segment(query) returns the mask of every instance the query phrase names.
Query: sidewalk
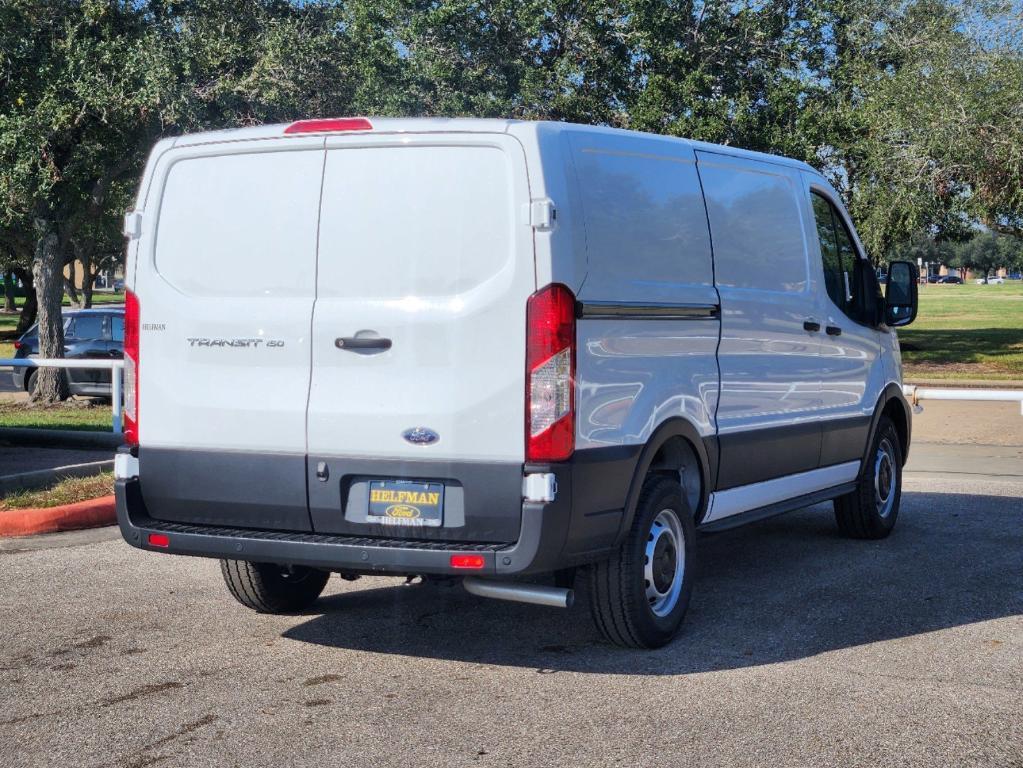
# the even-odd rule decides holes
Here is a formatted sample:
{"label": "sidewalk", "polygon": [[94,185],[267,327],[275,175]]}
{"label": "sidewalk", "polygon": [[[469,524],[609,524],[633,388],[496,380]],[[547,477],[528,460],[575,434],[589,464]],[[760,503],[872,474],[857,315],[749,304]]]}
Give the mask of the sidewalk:
{"label": "sidewalk", "polygon": [[[922,443],[956,445],[1023,446],[1023,416],[1017,402],[934,401],[922,400],[923,413],[913,415],[912,430],[912,446]],[[914,447],[909,454],[913,455]]]}

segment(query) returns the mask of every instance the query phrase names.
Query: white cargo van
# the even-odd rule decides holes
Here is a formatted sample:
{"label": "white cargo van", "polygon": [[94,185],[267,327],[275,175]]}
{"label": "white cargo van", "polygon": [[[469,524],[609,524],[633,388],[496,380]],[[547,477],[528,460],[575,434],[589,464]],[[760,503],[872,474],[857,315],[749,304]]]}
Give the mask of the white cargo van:
{"label": "white cargo van", "polygon": [[791,160],[679,139],[568,124],[475,120],[346,118],[194,135],[160,141],[150,155],[134,210],[127,215],[126,437],[116,463],[119,522],[128,543],[150,551],[220,558],[228,586],[238,601],[261,612],[295,611],[317,599],[330,573],[458,576],[475,595],[562,606],[571,603],[574,570],[586,575],[594,620],[605,636],[618,644],[654,648],[674,636],[689,602],[696,531],[716,530],[833,498],[840,531],[857,538],[884,538],[895,524],[911,430],[894,327],[913,321],[916,311],[916,267],[904,261],[890,265],[885,298],[836,191],[811,167]]}

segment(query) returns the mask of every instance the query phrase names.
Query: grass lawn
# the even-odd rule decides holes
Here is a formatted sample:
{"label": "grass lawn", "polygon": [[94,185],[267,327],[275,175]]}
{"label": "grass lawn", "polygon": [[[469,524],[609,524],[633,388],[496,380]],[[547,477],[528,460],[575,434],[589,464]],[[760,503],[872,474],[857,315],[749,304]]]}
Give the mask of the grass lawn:
{"label": "grass lawn", "polygon": [[1001,285],[929,285],[920,287],[920,305],[917,319],[912,325],[898,331],[901,344],[906,378],[946,379],[1023,380],[1023,282],[1011,281]]}
{"label": "grass lawn", "polygon": [[85,431],[110,431],[112,420],[111,407],[107,404],[99,404],[95,405],[73,400],[56,406],[30,406],[18,403],[0,403],[0,427],[34,428]]}
{"label": "grass lawn", "polygon": [[0,359],[13,357],[14,352],[13,341],[7,339],[13,332],[17,325],[18,317],[18,313],[6,313],[0,312]]}
{"label": "grass lawn", "polygon": [[80,478],[66,478],[50,488],[28,491],[20,491],[0,499],[0,511],[31,508],[46,508],[104,497],[113,494],[114,478],[110,471],[95,476]]}

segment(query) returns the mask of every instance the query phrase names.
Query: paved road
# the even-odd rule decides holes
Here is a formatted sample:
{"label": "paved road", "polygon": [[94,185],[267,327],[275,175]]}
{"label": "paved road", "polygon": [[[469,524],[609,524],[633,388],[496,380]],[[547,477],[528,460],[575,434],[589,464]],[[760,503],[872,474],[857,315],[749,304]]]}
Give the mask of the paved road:
{"label": "paved road", "polygon": [[113,459],[113,452],[109,450],[78,450],[15,446],[8,446],[0,442],[0,477],[27,472],[98,461],[106,461]]}
{"label": "paved road", "polygon": [[604,645],[590,626],[584,602],[567,612],[477,599],[455,588],[404,586],[387,579],[332,580],[326,597],[307,615],[269,618],[248,612],[228,598],[215,562],[145,554],[123,545],[111,529],[3,543],[0,553],[0,766],[292,765],[429,766],[673,765],[798,766],[958,765],[1023,766],[1023,509],[1019,484],[996,479],[913,476],[908,479],[902,516],[895,535],[882,543],[839,539],[826,507],[818,507],[701,540],[697,587],[684,632],[674,644],[657,652],[630,652]]}

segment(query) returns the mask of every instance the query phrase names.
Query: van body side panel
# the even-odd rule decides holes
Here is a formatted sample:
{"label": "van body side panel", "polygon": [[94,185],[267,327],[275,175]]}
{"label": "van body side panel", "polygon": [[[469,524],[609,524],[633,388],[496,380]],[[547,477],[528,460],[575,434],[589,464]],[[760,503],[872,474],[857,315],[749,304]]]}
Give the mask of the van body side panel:
{"label": "van body side panel", "polygon": [[699,151],[697,155],[713,241],[716,285],[721,298],[722,328],[718,359],[721,375],[721,391],[716,414],[719,435],[720,457],[717,490],[721,490],[815,469],[819,461],[821,443],[820,424],[819,334],[807,330],[803,323],[814,320],[819,313],[815,283],[809,271],[799,172],[783,166]]}
{"label": "van body side panel", "polygon": [[569,134],[580,207],[571,213],[584,224],[588,269],[586,278],[578,293],[576,454],[573,460],[574,507],[570,538],[575,548],[595,548],[610,543],[617,533],[640,452],[660,424],[680,416],[695,426],[700,436],[712,439],[718,386],[716,354],[719,331],[718,295],[714,287],[709,234],[693,152],[684,143],[652,137],[577,132]]}
{"label": "van body side panel", "polygon": [[[318,532],[452,540],[514,541],[520,527],[524,444],[526,302],[536,288],[525,159],[519,142],[502,134],[347,137],[328,139],[320,217],[317,296],[313,320],[312,375],[308,408],[309,498],[313,528]],[[443,522],[438,526],[380,524],[368,520],[364,490],[371,477],[375,481],[416,480],[444,485]],[[321,465],[329,476],[325,481],[317,475]]]}
{"label": "van body side panel", "polygon": [[[322,139],[304,141],[217,144],[170,150],[157,163],[146,208],[144,234],[138,251],[135,289],[140,301],[140,471],[146,478],[147,507],[155,519],[246,524],[242,510],[249,506],[248,526],[308,531],[310,524],[305,502],[305,413],[309,379],[309,335],[315,289],[316,224],[323,160]],[[272,467],[272,494],[260,472]]]}

